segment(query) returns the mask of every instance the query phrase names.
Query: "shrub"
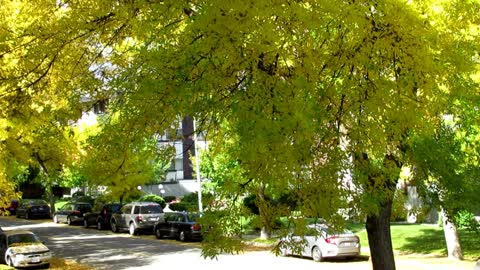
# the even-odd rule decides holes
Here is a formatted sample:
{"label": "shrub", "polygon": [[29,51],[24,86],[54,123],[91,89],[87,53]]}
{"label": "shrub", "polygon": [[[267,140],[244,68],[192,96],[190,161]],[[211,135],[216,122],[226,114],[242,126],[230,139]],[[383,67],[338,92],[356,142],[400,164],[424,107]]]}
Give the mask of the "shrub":
{"label": "shrub", "polygon": [[145,195],[140,198],[139,201],[150,202],[154,202],[160,204],[163,209],[166,205],[165,200],[161,197],[157,195],[153,194],[147,194],[149,195]]}
{"label": "shrub", "polygon": [[475,218],[474,214],[470,212],[465,210],[460,210],[456,215],[454,219],[456,224],[459,228],[463,228],[468,230],[471,231],[477,231],[480,229],[480,225],[475,219]]}
{"label": "shrub", "polygon": [[169,208],[173,211],[188,211],[189,207],[189,205],[182,202],[178,202],[180,203],[173,203],[169,204]]}
{"label": "shrub", "polygon": [[168,203],[169,203],[176,200],[176,196],[165,196],[163,197],[165,202]]}

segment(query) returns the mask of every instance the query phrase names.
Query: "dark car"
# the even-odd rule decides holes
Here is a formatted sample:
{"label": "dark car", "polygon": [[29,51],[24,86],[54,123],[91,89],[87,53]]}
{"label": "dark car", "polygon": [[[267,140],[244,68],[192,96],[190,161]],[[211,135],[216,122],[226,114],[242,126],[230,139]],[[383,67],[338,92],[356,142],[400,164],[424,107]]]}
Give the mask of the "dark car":
{"label": "dark car", "polygon": [[51,252],[40,240],[35,234],[29,231],[21,230],[12,230],[8,231],[0,232],[0,262],[6,263],[8,265],[16,268],[19,267],[33,267],[44,266],[48,268],[52,256]]}
{"label": "dark car", "polygon": [[152,202],[133,202],[123,206],[118,212],[113,213],[110,221],[112,232],[118,232],[122,229],[128,229],[130,234],[133,235],[140,233],[142,231],[146,231],[152,233],[154,226],[156,222],[163,219],[163,210],[160,204]]}
{"label": "dark car", "polygon": [[50,218],[50,208],[47,202],[43,200],[37,199],[25,199],[20,202],[20,203],[16,210],[16,216],[17,218],[21,217],[25,217],[27,219],[42,217],[45,218]]}
{"label": "dark car", "polygon": [[115,203],[110,203],[112,204],[107,204],[103,205],[100,209],[96,209],[94,208],[92,212],[85,213],[84,218],[84,227],[87,228],[93,225],[95,225],[98,230],[106,229],[110,228],[110,221],[112,213],[117,212],[121,209],[122,205],[123,204]]}
{"label": "dark car", "polygon": [[202,240],[202,236],[201,227],[197,222],[199,215],[195,213],[179,212],[168,212],[170,213],[165,213],[164,220],[160,221],[155,224],[154,229],[155,235],[158,240],[164,237],[174,238],[181,241],[194,240]]}
{"label": "dark car", "polygon": [[91,204],[83,202],[69,202],[64,205],[54,213],[53,221],[56,223],[62,222],[71,225],[77,223],[83,222],[84,214],[93,210]]}
{"label": "dark car", "polygon": [[13,200],[10,200],[10,205],[5,209],[9,211],[10,215],[15,215],[16,213],[16,209],[17,209],[19,205],[19,201],[15,199],[11,199]]}

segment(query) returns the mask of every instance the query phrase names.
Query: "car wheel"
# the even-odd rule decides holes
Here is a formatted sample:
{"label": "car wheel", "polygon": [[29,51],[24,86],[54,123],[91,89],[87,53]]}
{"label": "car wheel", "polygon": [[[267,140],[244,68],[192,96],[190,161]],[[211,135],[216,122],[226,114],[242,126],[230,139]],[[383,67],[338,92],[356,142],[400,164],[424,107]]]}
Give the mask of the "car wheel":
{"label": "car wheel", "polygon": [[14,267],[13,261],[11,257],[10,256],[6,256],[5,261],[8,266],[13,267]]}
{"label": "car wheel", "polygon": [[316,247],[313,247],[312,252],[312,257],[315,262],[321,262],[323,260],[321,251],[318,246],[314,246]]}
{"label": "car wheel", "polygon": [[135,225],[132,221],[132,223],[130,223],[129,228],[129,234],[132,235],[136,235],[137,233],[137,228],[136,230]]}
{"label": "car wheel", "polygon": [[156,228],[155,231],[155,235],[157,239],[161,239],[162,238],[162,234],[160,228]]}
{"label": "car wheel", "polygon": [[84,219],[83,226],[84,228],[88,228],[89,227],[88,220],[86,219]]}
{"label": "car wheel", "polygon": [[280,256],[284,257],[288,256],[288,253],[286,248],[281,248],[280,251]]}
{"label": "car wheel", "polygon": [[59,223],[58,218],[56,215],[54,215],[53,220],[54,223]]}
{"label": "car wheel", "polygon": [[183,242],[187,241],[186,240],[186,236],[184,231],[181,231],[179,234],[179,235],[178,239]]}
{"label": "car wheel", "polygon": [[70,216],[68,216],[67,219],[67,223],[68,225],[72,225],[72,222]]}
{"label": "car wheel", "polygon": [[117,226],[115,221],[112,221],[111,224],[111,228],[112,232],[117,233],[119,232],[119,228]]}
{"label": "car wheel", "polygon": [[102,230],[103,228],[102,222],[101,221],[97,221],[97,230]]}

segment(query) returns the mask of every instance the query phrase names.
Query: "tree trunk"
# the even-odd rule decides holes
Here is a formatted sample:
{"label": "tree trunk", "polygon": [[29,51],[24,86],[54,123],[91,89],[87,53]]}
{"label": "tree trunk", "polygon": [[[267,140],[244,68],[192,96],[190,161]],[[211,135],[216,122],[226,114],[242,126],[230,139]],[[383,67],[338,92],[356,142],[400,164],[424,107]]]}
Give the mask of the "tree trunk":
{"label": "tree trunk", "polygon": [[367,215],[366,227],[372,262],[373,270],[396,270],[391,238],[390,225],[390,220],[392,205],[392,200],[388,200],[380,205],[380,210],[378,215]]}
{"label": "tree trunk", "polygon": [[442,210],[443,226],[444,233],[446,242],[447,248],[448,257],[450,258],[459,260],[463,260],[463,254],[459,240],[459,238],[456,225],[449,219],[445,211]]}
{"label": "tree trunk", "polygon": [[259,210],[260,217],[262,225],[261,233],[260,235],[260,239],[265,240],[269,239],[270,237],[271,230],[270,225],[270,216],[268,212],[268,203],[265,194],[265,187],[263,183],[261,183],[260,186],[259,191],[257,195],[257,199]]}

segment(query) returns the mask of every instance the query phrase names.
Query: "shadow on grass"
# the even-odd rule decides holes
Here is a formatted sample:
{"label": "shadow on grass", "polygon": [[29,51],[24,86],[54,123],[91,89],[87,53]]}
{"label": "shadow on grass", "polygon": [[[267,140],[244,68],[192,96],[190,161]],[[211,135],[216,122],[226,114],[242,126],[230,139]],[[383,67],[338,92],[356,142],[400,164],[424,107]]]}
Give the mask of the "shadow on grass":
{"label": "shadow on grass", "polygon": [[[361,255],[357,256],[351,257],[344,258],[346,257],[331,257],[323,258],[323,261],[321,262],[338,263],[344,263],[357,262],[368,261],[370,257],[366,255]],[[289,255],[289,257],[304,259],[311,260],[313,259],[310,257],[295,255]]]}
{"label": "shadow on grass", "polygon": [[[403,231],[404,236],[403,239],[397,238],[397,243],[394,243],[394,249],[405,254],[428,254],[434,256],[447,256],[447,252],[445,239],[443,229],[438,227],[434,227],[430,228],[426,227],[411,232],[411,236],[407,236],[409,230]],[[476,260],[480,259],[480,232],[474,232],[461,229],[459,231],[460,244],[466,260]]]}
{"label": "shadow on grass", "polygon": [[410,236],[405,236],[402,241],[399,240],[400,243],[395,243],[395,249],[403,253],[417,253],[422,254],[443,255],[447,255],[446,248],[445,239],[442,230],[431,228],[422,228],[417,231],[414,235]]}

